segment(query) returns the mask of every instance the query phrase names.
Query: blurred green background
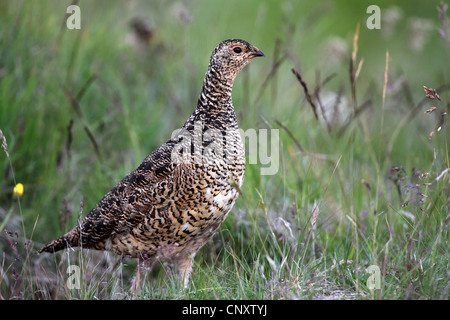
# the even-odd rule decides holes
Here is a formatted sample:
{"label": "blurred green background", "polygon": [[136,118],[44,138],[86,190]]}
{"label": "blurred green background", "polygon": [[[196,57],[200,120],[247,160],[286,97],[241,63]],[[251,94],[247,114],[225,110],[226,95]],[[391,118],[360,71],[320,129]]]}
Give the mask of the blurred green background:
{"label": "blurred green background", "polygon": [[[330,87],[336,89],[348,80],[348,61],[352,48],[352,41],[356,26],[360,24],[358,55],[364,59],[359,85],[361,92],[382,86],[386,51],[390,53],[390,74],[402,73],[408,80],[414,99],[422,96],[421,85],[438,86],[448,81],[448,53],[436,30],[439,26],[437,7],[440,1],[392,1],[380,3],[382,23],[380,31],[366,29],[367,9],[372,1],[230,1],[225,5],[217,1],[80,1],[81,15],[81,30],[69,30],[65,28],[66,10],[71,1],[0,1],[1,24],[0,125],[6,138],[17,180],[25,184],[24,210],[29,217],[40,215],[40,223],[53,224],[46,217],[59,210],[62,196],[73,193],[87,200],[89,207],[126,172],[132,169],[152,150],[165,140],[172,131],[182,125],[195,106],[211,51],[219,41],[232,37],[246,39],[267,53],[265,61],[258,61],[249,67],[250,99],[254,98],[261,83],[270,70],[274,60],[287,51],[293,56],[278,69],[277,103],[262,100],[258,106],[242,105],[244,76],[238,77],[234,93],[234,100],[244,129],[256,127],[260,114],[269,119],[276,117],[282,121],[291,121],[304,116],[295,105],[301,94],[293,95],[299,88],[289,69],[300,66],[306,80],[313,83],[316,72],[320,72],[323,78],[337,71],[337,78],[330,82]],[[76,94],[93,74],[102,80],[89,86],[80,102],[87,123],[96,137],[104,162],[99,162],[78,118],[63,90],[63,86]],[[154,34],[148,48],[140,51],[130,43],[131,32],[130,23],[136,17],[142,18]],[[5,204],[11,201],[12,176],[7,159],[2,156],[3,178],[0,197]],[[61,168],[70,120],[73,120],[71,152],[73,169]],[[421,24],[425,30],[415,32],[413,24]],[[99,173],[100,178],[90,179],[93,171]]]}
{"label": "blurred green background", "polygon": [[[125,174],[137,167],[144,157],[169,138],[172,131],[180,127],[195,108],[211,52],[218,43],[229,38],[245,39],[263,51],[267,58],[256,60],[239,75],[234,85],[233,98],[241,129],[273,128],[281,130],[281,169],[276,176],[260,176],[259,165],[248,165],[244,187],[245,200],[240,199],[224,225],[243,248],[252,241],[238,238],[246,234],[244,220],[260,209],[259,191],[275,217],[289,215],[292,207],[300,213],[290,223],[307,221],[313,203],[321,197],[333,174],[337,160],[342,156],[340,183],[333,178],[324,203],[326,213],[319,218],[324,229],[337,239],[337,234],[345,238],[348,222],[344,217],[351,210],[360,219],[364,211],[374,211],[374,202],[385,205],[375,211],[390,211],[392,202],[398,209],[400,203],[393,183],[388,179],[390,166],[404,166],[408,173],[414,168],[433,171],[435,177],[448,166],[448,125],[429,142],[428,135],[440,116],[422,114],[430,105],[415,109],[424,98],[423,86],[438,88],[450,82],[450,29],[444,30],[446,39],[438,33],[444,27],[437,11],[440,1],[286,1],[243,0],[217,1],[74,1],[81,8],[81,30],[66,29],[66,9],[72,1],[0,1],[0,127],[5,137],[12,167],[3,149],[0,155],[0,220],[4,229],[17,231],[25,239],[32,239],[36,248],[71,228],[80,216],[84,216]],[[319,87],[324,104],[331,108],[338,92],[342,97],[340,109],[327,119],[331,121],[329,131],[323,121],[316,121],[302,89],[290,68],[301,73],[311,92]],[[349,70],[354,34],[359,24],[357,63],[363,62],[357,79],[356,108],[370,99],[370,105],[357,120],[351,120],[352,104]],[[368,5],[377,4],[381,10],[381,30],[371,30],[366,27]],[[307,152],[326,155],[332,162],[317,161],[301,155],[293,140],[276,122],[283,123]],[[382,114],[382,95],[387,50],[389,54],[389,73],[385,109]],[[24,193],[20,200],[20,209],[13,193],[14,179],[24,185]],[[441,110],[445,110],[448,99],[447,86],[441,92]],[[367,181],[371,187],[367,193],[361,181]],[[379,177],[382,181],[375,195],[375,186]],[[348,192],[355,194],[344,204]],[[334,76],[325,84],[319,85],[329,76]]]}

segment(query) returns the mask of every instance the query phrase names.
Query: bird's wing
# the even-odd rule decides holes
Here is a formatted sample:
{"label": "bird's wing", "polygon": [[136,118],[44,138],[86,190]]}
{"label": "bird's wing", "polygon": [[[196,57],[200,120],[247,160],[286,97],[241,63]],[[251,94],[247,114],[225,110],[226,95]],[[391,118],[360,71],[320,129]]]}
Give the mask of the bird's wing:
{"label": "bird's wing", "polygon": [[85,247],[90,247],[90,244],[95,244],[109,238],[112,232],[123,232],[127,229],[132,228],[141,222],[151,206],[156,205],[160,200],[158,191],[158,187],[165,181],[169,180],[175,167],[171,160],[171,145],[169,140],[153,152],[133,171],[126,176],[109,192],[104,196],[84,219],[81,223],[81,241]]}

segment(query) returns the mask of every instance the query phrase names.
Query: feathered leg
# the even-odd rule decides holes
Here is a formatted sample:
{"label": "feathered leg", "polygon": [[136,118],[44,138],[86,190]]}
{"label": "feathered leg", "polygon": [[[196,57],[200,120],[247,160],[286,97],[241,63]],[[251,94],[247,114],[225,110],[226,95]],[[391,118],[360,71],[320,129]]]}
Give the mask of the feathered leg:
{"label": "feathered leg", "polygon": [[131,290],[133,296],[137,296],[136,295],[141,293],[142,289],[142,285],[146,278],[147,273],[150,272],[154,264],[154,260],[152,259],[139,259],[135,276],[132,281]]}
{"label": "feathered leg", "polygon": [[193,263],[193,256],[189,255],[177,260],[177,268],[180,279],[180,281],[183,285],[185,289],[188,288],[189,284],[190,272],[191,274]]}

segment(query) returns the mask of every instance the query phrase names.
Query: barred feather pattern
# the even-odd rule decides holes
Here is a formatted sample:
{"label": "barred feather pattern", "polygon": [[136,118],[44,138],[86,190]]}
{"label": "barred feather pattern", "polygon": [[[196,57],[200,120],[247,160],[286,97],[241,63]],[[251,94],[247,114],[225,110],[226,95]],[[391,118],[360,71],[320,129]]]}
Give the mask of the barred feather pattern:
{"label": "barred feather pattern", "polygon": [[110,191],[102,198],[79,224],[66,234],[44,246],[39,252],[54,252],[69,247],[79,247],[101,250],[109,250],[124,256],[138,258],[151,264],[163,257],[179,261],[179,269],[185,271],[184,277],[189,274],[193,258],[200,248],[207,242],[220,226],[233,206],[239,194],[245,171],[245,154],[232,101],[232,89],[234,80],[239,72],[255,57],[264,55],[261,51],[244,40],[231,39],[222,42],[213,51],[196,108],[180,130],[152,153],[133,171],[127,175]]}

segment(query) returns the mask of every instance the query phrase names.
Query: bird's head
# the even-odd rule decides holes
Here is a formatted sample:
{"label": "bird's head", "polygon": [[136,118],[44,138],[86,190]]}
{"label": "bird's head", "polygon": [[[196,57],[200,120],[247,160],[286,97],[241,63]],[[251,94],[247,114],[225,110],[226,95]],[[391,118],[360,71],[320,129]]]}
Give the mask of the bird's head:
{"label": "bird's head", "polygon": [[256,47],[246,41],[237,39],[230,39],[222,42],[215,48],[211,56],[210,63],[210,71],[218,73],[221,77],[225,77],[232,82],[238,73],[255,57],[265,57],[264,53]]}

